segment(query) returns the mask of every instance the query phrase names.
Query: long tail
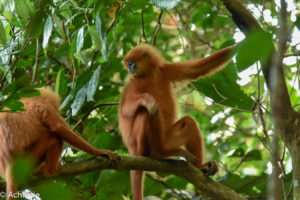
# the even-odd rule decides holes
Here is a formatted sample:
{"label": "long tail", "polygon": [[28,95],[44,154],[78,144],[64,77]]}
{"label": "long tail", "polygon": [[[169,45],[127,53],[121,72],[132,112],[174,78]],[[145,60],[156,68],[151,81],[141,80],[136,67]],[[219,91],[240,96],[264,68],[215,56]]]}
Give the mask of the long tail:
{"label": "long tail", "polygon": [[144,172],[142,171],[131,171],[131,183],[133,195],[133,199],[136,200],[143,200],[143,188]]}
{"label": "long tail", "polygon": [[16,186],[17,188],[16,184],[13,179],[12,166],[10,164],[6,167],[5,172],[6,186],[6,192],[7,200],[13,199],[12,198],[11,194],[12,196],[16,191]]}

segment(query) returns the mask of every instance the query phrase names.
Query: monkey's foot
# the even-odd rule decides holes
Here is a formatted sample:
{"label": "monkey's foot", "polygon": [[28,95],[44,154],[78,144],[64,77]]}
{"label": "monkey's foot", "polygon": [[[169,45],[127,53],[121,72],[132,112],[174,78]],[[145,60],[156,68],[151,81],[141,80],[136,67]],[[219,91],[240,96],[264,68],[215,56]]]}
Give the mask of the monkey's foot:
{"label": "monkey's foot", "polygon": [[120,159],[121,159],[119,155],[111,151],[107,150],[98,150],[97,155],[104,156],[108,158],[109,162],[109,166],[115,166]]}
{"label": "monkey's foot", "polygon": [[215,174],[218,172],[218,166],[216,162],[214,161],[208,161],[208,162],[201,166],[200,169],[205,175],[210,176],[214,175]]}

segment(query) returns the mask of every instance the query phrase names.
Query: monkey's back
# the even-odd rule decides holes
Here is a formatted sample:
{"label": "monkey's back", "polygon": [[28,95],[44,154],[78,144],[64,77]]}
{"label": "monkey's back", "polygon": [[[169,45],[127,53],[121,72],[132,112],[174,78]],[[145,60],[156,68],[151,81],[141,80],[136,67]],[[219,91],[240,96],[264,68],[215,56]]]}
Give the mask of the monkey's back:
{"label": "monkey's back", "polygon": [[43,124],[43,120],[42,119],[47,112],[50,107],[57,109],[57,107],[59,100],[55,93],[47,89],[40,89],[42,95],[34,97],[21,99],[21,101],[24,105],[25,112],[12,113],[8,113],[4,112],[0,113],[0,172],[3,176],[3,169],[5,169],[5,165],[10,161],[11,157],[19,153],[23,153],[32,144],[37,141],[42,137],[47,138],[50,132],[47,126]]}

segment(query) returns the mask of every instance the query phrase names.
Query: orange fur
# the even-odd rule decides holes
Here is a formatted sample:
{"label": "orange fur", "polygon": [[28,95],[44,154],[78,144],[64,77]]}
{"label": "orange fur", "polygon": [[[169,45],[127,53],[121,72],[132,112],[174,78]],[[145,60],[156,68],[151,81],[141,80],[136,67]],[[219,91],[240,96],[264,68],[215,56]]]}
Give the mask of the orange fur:
{"label": "orange fur", "polygon": [[[181,81],[199,78],[213,73],[223,68],[230,60],[233,47],[229,47],[219,51],[207,57],[201,59],[179,63],[167,63],[160,53],[154,47],[147,45],[141,45],[130,51],[124,58],[124,64],[128,67],[132,77],[130,81],[126,86],[122,95],[119,108],[119,120],[120,128],[124,142],[128,148],[130,154],[137,156],[150,156],[156,158],[164,158],[176,155],[183,156],[192,161],[196,158],[194,165],[199,168],[208,175],[213,175],[218,169],[216,164],[213,160],[203,165],[203,143],[200,130],[195,120],[191,117],[187,116],[176,122],[176,102],[172,90],[171,82]],[[131,178],[134,200],[143,200],[143,171],[131,171]],[[186,147],[187,151],[180,149],[181,145]]]}
{"label": "orange fur", "polygon": [[92,146],[73,132],[70,129],[59,114],[58,110],[60,103],[60,97],[48,88],[39,89],[41,95],[39,96],[21,99],[24,104],[25,112],[15,113],[0,113],[0,173],[7,183],[7,194],[16,192],[16,183],[14,182],[11,170],[11,162],[13,157],[24,153],[32,155],[38,164],[45,162],[45,164],[42,169],[43,174],[47,176],[54,175],[57,171],[59,167],[59,160],[63,147],[63,141],[65,141],[77,148],[93,155],[106,155],[112,163],[119,157],[114,153],[107,150],[99,150]]}

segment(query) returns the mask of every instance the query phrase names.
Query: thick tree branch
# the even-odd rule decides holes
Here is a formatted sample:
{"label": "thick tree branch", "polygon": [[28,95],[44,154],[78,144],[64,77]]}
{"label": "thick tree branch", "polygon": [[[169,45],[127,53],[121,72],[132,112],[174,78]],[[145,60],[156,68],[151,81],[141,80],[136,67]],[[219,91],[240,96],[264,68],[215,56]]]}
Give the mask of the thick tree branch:
{"label": "thick tree branch", "polygon": [[[227,9],[231,12],[233,20],[239,29],[240,29],[246,36],[249,31],[258,30],[262,30],[262,28],[257,21],[242,3],[238,0],[222,0]],[[282,67],[280,67],[279,72],[279,77],[278,81],[280,86],[281,93],[281,97],[280,97],[282,104],[283,108],[287,111],[286,113],[291,110],[292,110],[292,105],[291,107],[290,99],[284,77],[284,75]],[[271,87],[270,84],[270,69],[272,61],[272,57],[270,57],[269,62],[264,66],[263,67],[263,74],[270,92],[272,93]],[[283,116],[281,117],[287,119],[287,116]]]}
{"label": "thick tree branch", "polygon": [[[121,156],[121,160],[113,167],[108,166],[108,160],[103,157],[99,157],[87,160],[64,165],[60,170],[57,176],[50,179],[62,177],[67,177],[102,169],[129,170],[133,170],[154,171],[177,175],[178,176],[183,178],[195,185],[204,195],[213,199],[232,200],[246,200],[246,198],[241,195],[204,175],[199,169],[190,164],[180,160],[158,160],[146,157],[141,157]],[[33,186],[38,184],[46,178],[39,176],[33,178],[30,185]]]}

